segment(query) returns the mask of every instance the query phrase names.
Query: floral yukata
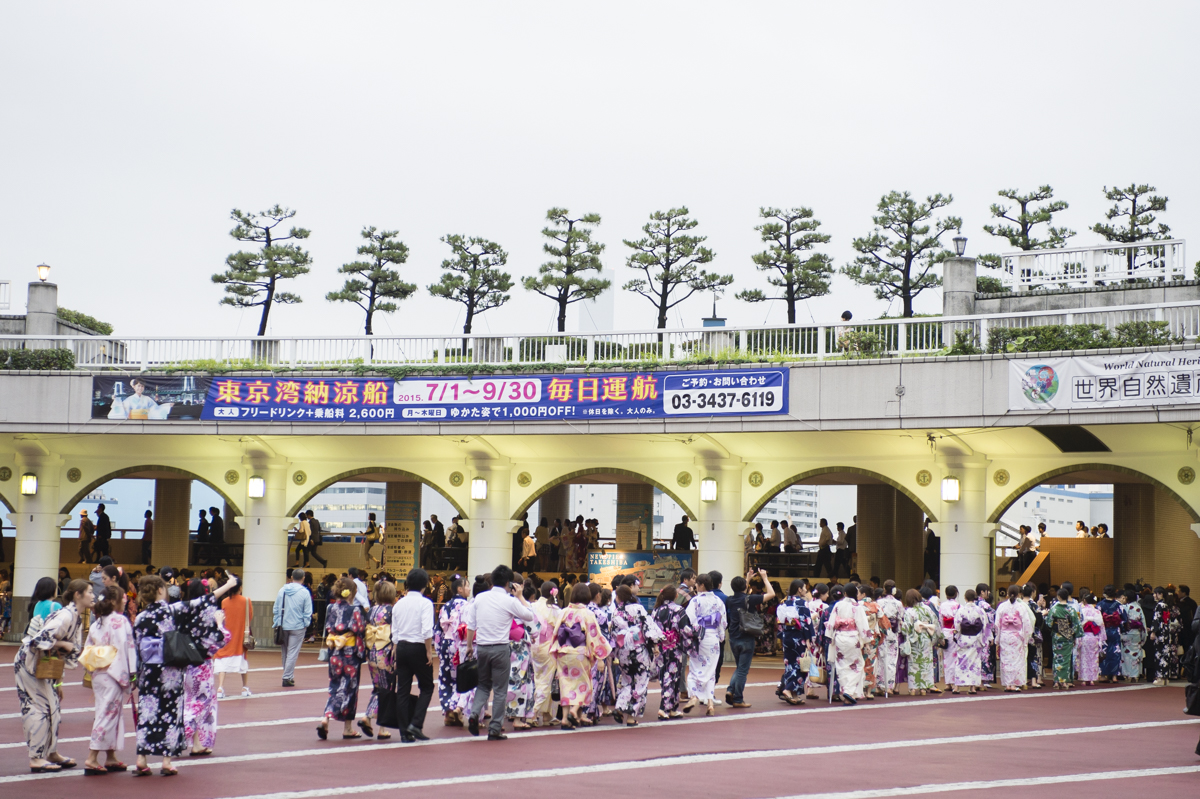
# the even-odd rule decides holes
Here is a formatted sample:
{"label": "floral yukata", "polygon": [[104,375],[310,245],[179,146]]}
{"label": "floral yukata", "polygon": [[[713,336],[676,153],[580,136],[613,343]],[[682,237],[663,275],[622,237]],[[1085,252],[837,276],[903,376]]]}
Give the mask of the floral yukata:
{"label": "floral yukata", "polygon": [[[184,729],[186,741],[197,740],[202,749],[210,750],[214,746],[217,726],[217,702],[212,657],[230,641],[231,633],[221,624],[217,623],[215,614],[220,607],[214,598],[211,603],[207,603],[193,611],[192,639],[205,659],[202,664],[186,667],[184,675],[185,703],[184,708]],[[201,599],[212,599],[209,595]]]}
{"label": "floral yukata", "polygon": [[535,699],[536,694],[535,677],[532,661],[532,642],[539,636],[540,627],[536,614],[534,620],[529,622],[514,620],[513,624],[521,626],[523,633],[521,639],[514,641],[510,639],[510,674],[506,702],[506,719],[529,721],[534,717]]}
{"label": "floral yukata", "polygon": [[1027,609],[1019,600],[1015,603],[1010,601],[1002,602],[996,609],[997,647],[1001,685],[1006,688],[1018,688],[1024,685],[1027,678],[1028,666],[1028,644],[1032,634],[1033,623]]}
{"label": "floral yukata", "polygon": [[364,634],[366,625],[359,607],[339,598],[332,602],[327,609],[325,629],[325,643],[329,651],[328,669],[329,679],[329,696],[324,714],[324,718],[339,721],[351,721],[356,717],[361,667],[366,655]]}
{"label": "floral yukata", "polygon": [[555,671],[555,662],[550,650],[558,619],[563,611],[545,598],[539,598],[531,607],[537,621],[537,633],[531,643],[531,656],[534,687],[533,714],[535,719],[552,716],[552,694]]}
{"label": "floral yukata", "polygon": [[1154,609],[1151,624],[1151,631],[1154,636],[1155,676],[1157,680],[1178,680],[1180,676],[1180,658],[1178,652],[1181,627],[1179,608],[1169,606],[1164,602],[1158,602]]}
{"label": "floral yukata", "polygon": [[86,643],[88,647],[112,646],[117,652],[111,664],[92,673],[92,680],[96,711],[90,742],[90,749],[97,751],[123,750],[125,734],[123,706],[128,701],[132,688],[132,677],[137,671],[137,656],[133,629],[128,619],[123,614],[111,613],[92,622]]}
{"label": "floral yukata", "polygon": [[1073,676],[1073,662],[1075,651],[1075,642],[1083,633],[1079,615],[1068,603],[1060,601],[1052,605],[1046,614],[1046,620],[1051,636],[1053,659],[1053,668],[1056,682],[1067,683],[1071,681]]}
{"label": "floral yukata", "polygon": [[1097,607],[1102,617],[1104,633],[1100,663],[1100,672],[1102,676],[1111,677],[1119,676],[1121,671],[1121,631],[1128,622],[1128,617],[1123,607],[1117,600],[1106,597],[1100,600]]}
{"label": "floral yukata", "polygon": [[1127,624],[1121,627],[1121,637],[1120,675],[1131,680],[1139,680],[1142,676],[1144,653],[1144,644],[1148,636],[1147,628],[1143,611],[1138,602],[1130,602],[1121,606],[1127,618]]}
{"label": "floral yukata", "polygon": [[673,600],[655,609],[653,618],[663,635],[654,669],[661,686],[660,710],[669,714],[679,712],[679,684],[685,657],[683,637],[680,632],[681,624],[686,617],[684,608]]}
{"label": "floral yukata", "polygon": [[[150,605],[135,618],[134,633],[139,655],[137,717],[137,755],[179,756],[187,746],[188,739],[184,731],[185,705],[185,668],[162,664],[163,637],[167,632],[176,631],[188,634],[201,652],[215,652],[224,642],[223,628],[215,624],[216,601],[210,594],[189,601],[172,603],[158,601]],[[198,715],[192,717],[193,725],[204,722]],[[215,709],[212,720],[215,728]]]}
{"label": "floral yukata", "polygon": [[586,607],[580,604],[570,604],[558,620],[550,650],[556,661],[556,669],[560,687],[560,703],[573,710],[582,707],[590,707],[593,697],[592,667],[611,653],[611,648],[601,633],[595,617]]}
{"label": "floral yukata", "polygon": [[886,693],[894,693],[896,689],[900,641],[900,632],[904,609],[902,604],[895,596],[887,595],[878,600],[877,604],[883,636],[878,645],[880,673],[877,677],[877,683]]}
{"label": "floral yukata", "polygon": [[470,692],[461,694],[456,691],[457,668],[466,658],[466,647],[465,640],[466,626],[463,615],[468,605],[468,600],[458,594],[450,598],[442,607],[439,614],[439,627],[435,632],[436,638],[435,643],[439,658],[439,700],[444,717],[455,711],[463,712],[468,708],[470,701]]}
{"label": "floral yukata", "polygon": [[73,652],[57,655],[64,658],[64,667],[71,669],[77,668],[82,636],[82,625],[76,607],[71,603],[66,608],[61,608],[48,618],[36,632],[32,631],[23,641],[14,662],[16,685],[29,758],[33,760],[43,759],[57,751],[58,734],[61,718],[60,702],[52,680],[35,678],[36,667],[41,653],[51,651],[58,641],[69,641],[75,645]]}
{"label": "floral yukata", "polygon": [[1083,605],[1080,612],[1080,618],[1083,634],[1078,654],[1080,659],[1077,669],[1080,679],[1085,682],[1094,682],[1099,678],[1101,653],[1104,645],[1105,637],[1104,623],[1101,611],[1095,605]]}
{"label": "floral yukata", "polygon": [[947,670],[955,676],[952,685],[977,687],[983,683],[983,661],[987,657],[989,641],[987,635],[989,628],[986,612],[976,604],[968,602],[959,606],[954,617],[954,645],[953,668],[948,665]]}
{"label": "floral yukata", "polygon": [[654,659],[651,649],[652,642],[661,637],[656,625],[649,619],[644,607],[635,600],[616,609],[613,615],[613,635],[616,646],[615,654],[622,670],[617,684],[616,710],[635,719],[644,713],[648,695],[650,677],[653,671]]}
{"label": "floral yukata", "polygon": [[[606,661],[597,661],[592,668],[593,696],[589,709],[590,714],[597,720],[605,708],[613,708],[616,704],[616,686],[620,671],[620,664],[613,658],[609,657]],[[593,602],[586,606],[594,614],[601,634],[609,645],[610,653],[615,652],[612,617],[616,607],[612,604],[602,607]]]}
{"label": "floral yukata", "polygon": [[[368,718],[378,718],[380,694],[386,691],[395,691],[396,685],[394,646],[390,636],[392,605],[376,605],[368,611],[367,626],[366,658],[373,688],[365,713]],[[381,636],[386,626],[387,636]],[[377,630],[372,633],[372,626]]]}
{"label": "floral yukata", "polygon": [[727,627],[726,608],[721,599],[711,592],[705,592],[695,596],[686,607],[686,616],[693,632],[692,639],[689,643],[689,671],[687,681],[689,695],[702,703],[708,703],[714,698],[715,676]]}
{"label": "floral yukata", "polygon": [[784,668],[779,690],[786,691],[799,698],[804,690],[808,674],[807,670],[800,667],[800,659],[810,654],[810,645],[815,635],[811,614],[805,602],[794,596],[789,596],[778,606],[776,615],[779,623],[783,648]]}
{"label": "floral yukata", "polygon": [[934,669],[935,656],[934,651],[935,644],[940,638],[940,621],[936,612],[924,602],[919,602],[913,607],[905,608],[901,629],[907,649],[907,668],[908,686],[910,691],[927,690],[934,687],[935,678]]}
{"label": "floral yukata", "polygon": [[826,635],[831,641],[830,651],[833,657],[838,685],[842,694],[855,699],[864,697],[864,674],[863,646],[870,636],[865,611],[859,603],[849,598],[844,598],[835,604],[830,612]]}

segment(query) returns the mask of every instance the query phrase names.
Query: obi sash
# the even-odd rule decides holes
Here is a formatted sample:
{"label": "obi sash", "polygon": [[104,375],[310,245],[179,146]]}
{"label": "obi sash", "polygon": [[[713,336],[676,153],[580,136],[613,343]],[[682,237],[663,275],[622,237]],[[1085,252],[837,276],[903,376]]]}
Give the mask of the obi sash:
{"label": "obi sash", "polygon": [[351,648],[356,646],[357,642],[356,636],[352,633],[338,635],[330,635],[326,637],[325,642],[326,646],[331,649]]}
{"label": "obi sash", "polygon": [[368,625],[366,628],[366,643],[369,650],[380,650],[385,649],[392,643],[391,636],[391,627],[389,623],[382,625]]}
{"label": "obi sash", "polygon": [[1000,629],[1008,631],[1018,631],[1022,629],[1023,625],[1021,617],[1014,615],[1004,615],[1000,621]]}
{"label": "obi sash", "polygon": [[1121,621],[1119,613],[1106,613],[1102,615],[1104,626],[1107,628],[1117,628],[1121,625]]}
{"label": "obi sash", "polygon": [[583,646],[586,640],[586,636],[579,621],[575,621],[571,626],[560,626],[558,631],[557,638],[559,646],[564,646],[579,647]]}
{"label": "obi sash", "polygon": [[146,636],[142,638],[138,645],[139,657],[142,663],[150,665],[161,665],[164,663],[163,646],[163,638]]}
{"label": "obi sash", "polygon": [[954,621],[952,617],[941,616],[941,620],[943,629],[953,629],[954,625]]}
{"label": "obi sash", "polygon": [[839,619],[834,622],[833,627],[834,631],[838,632],[857,631],[857,626],[853,619]]}
{"label": "obi sash", "polygon": [[964,621],[961,625],[961,635],[974,636],[981,634],[984,628],[984,622],[977,620],[973,621]]}
{"label": "obi sash", "polygon": [[1102,631],[1102,627],[1094,622],[1089,620],[1083,624],[1083,629],[1085,633],[1089,633],[1095,635],[1099,635]]}

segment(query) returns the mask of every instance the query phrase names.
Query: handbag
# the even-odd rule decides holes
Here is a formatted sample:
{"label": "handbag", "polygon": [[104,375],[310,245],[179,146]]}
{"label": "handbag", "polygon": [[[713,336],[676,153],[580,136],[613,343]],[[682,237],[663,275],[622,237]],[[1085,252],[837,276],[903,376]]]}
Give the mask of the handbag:
{"label": "handbag", "polygon": [[476,688],[478,684],[478,660],[472,660],[459,665],[456,671],[456,692],[461,694],[472,690]]}
{"label": "handbag", "polygon": [[318,656],[318,662],[329,662],[329,648],[324,646],[319,649]]}
{"label": "handbag", "polygon": [[510,624],[509,637],[510,642],[519,642],[525,637],[525,629],[521,622],[516,619],[513,619]]}
{"label": "handbag", "polygon": [[762,615],[744,608],[738,609],[740,623],[743,634],[748,636],[757,637],[761,635],[765,628],[765,621]]}
{"label": "handbag", "polygon": [[250,607],[250,601],[246,598],[246,617],[243,641],[243,651],[250,651],[254,650],[256,643],[251,630]]}
{"label": "handbag", "polygon": [[378,702],[378,709],[376,723],[381,727],[399,729],[400,725],[398,708],[399,704],[399,698],[396,691],[384,688],[378,690],[377,698]]}
{"label": "handbag", "polygon": [[35,677],[38,679],[47,679],[58,681],[62,679],[64,671],[64,665],[65,661],[61,658],[41,652],[35,669]]}
{"label": "handbag", "polygon": [[282,626],[285,617],[286,609],[286,592],[284,592],[280,616],[280,625],[273,628],[274,644],[281,647],[285,644],[285,638]]}
{"label": "handbag", "polygon": [[182,667],[202,664],[205,658],[188,634],[175,630],[164,633],[162,649],[163,665],[167,666]]}
{"label": "handbag", "polygon": [[799,670],[805,673],[810,672],[813,660],[811,656],[806,654],[797,659],[797,665]]}
{"label": "handbag", "polygon": [[815,684],[824,685],[828,683],[828,672],[826,668],[813,665],[810,670],[809,680]]}

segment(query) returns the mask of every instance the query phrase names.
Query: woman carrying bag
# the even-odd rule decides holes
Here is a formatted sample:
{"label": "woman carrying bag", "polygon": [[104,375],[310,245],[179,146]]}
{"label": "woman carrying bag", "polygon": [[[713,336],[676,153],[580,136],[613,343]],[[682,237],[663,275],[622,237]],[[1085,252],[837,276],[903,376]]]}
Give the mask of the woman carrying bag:
{"label": "woman carrying bag", "polygon": [[255,641],[252,634],[253,609],[250,601],[242,595],[242,590],[240,585],[230,591],[220,605],[225,616],[224,623],[230,634],[229,641],[214,655],[213,666],[217,681],[217,699],[225,698],[224,685],[226,674],[231,673],[240,674],[242,685],[241,696],[251,696],[251,691],[248,685],[248,666],[247,651],[254,649]]}
{"label": "woman carrying bag", "polygon": [[32,773],[46,773],[76,767],[76,761],[63,757],[57,752],[58,730],[61,718],[62,676],[64,667],[77,668],[82,638],[81,614],[90,610],[94,602],[91,583],[78,578],[71,581],[63,598],[66,605],[45,620],[38,630],[27,635],[18,651],[14,666],[17,691]]}
{"label": "woman carrying bag", "polygon": [[[133,629],[123,611],[127,598],[119,586],[109,586],[94,607],[93,619],[80,661],[89,672],[95,700],[95,718],[91,734],[89,755],[84,765],[84,775],[93,776],[126,771],[128,766],[116,759],[115,751],[124,749],[125,730],[123,708],[130,696],[137,669],[137,658]],[[105,752],[105,763],[99,763],[99,752]]]}
{"label": "woman carrying bag", "polygon": [[[184,678],[185,693],[184,716],[185,735],[192,747],[189,755],[195,758],[212,755],[217,727],[217,700],[212,657],[231,641],[231,633],[224,625],[225,615],[214,598],[210,605],[202,606],[190,633],[203,661],[186,666]],[[187,583],[188,601],[205,600],[209,597],[208,580],[193,579]]]}
{"label": "woman carrying bag", "polygon": [[357,707],[361,666],[365,658],[365,637],[366,623],[361,610],[353,601],[357,585],[348,577],[342,577],[335,583],[326,616],[323,660],[328,660],[329,682],[329,695],[322,722],[316,729],[320,740],[327,740],[330,720],[336,720],[344,722],[343,739],[361,739],[363,735],[353,730]]}
{"label": "woman carrying bag", "polygon": [[[185,670],[188,665],[198,665],[204,661],[200,651],[216,651],[218,630],[223,643],[224,633],[217,619],[217,601],[241,582],[234,576],[212,594],[204,594],[187,602],[167,603],[167,585],[159,575],[146,575],[139,580],[139,601],[146,607],[136,618],[134,632],[139,658],[137,682],[137,766],[134,776],[149,776],[152,772],[147,763],[148,755],[159,755],[163,757],[160,772],[163,776],[173,776],[179,772],[171,766],[171,758],[181,755],[189,743],[184,728],[185,702]],[[178,649],[190,649],[195,661],[191,663],[173,658]]]}

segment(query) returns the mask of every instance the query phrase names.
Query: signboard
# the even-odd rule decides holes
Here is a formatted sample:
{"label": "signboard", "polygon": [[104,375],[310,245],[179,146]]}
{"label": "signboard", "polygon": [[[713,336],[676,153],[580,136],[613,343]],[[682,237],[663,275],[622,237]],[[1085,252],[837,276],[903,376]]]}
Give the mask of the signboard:
{"label": "signboard", "polygon": [[408,500],[389,500],[386,504],[384,554],[384,568],[400,581],[417,565],[418,542],[417,529],[417,521],[420,514],[420,502]]}
{"label": "signboard", "polygon": [[1198,404],[1200,400],[1200,354],[1190,352],[1166,353],[1159,352],[1119,356],[1085,356],[1038,360],[1010,360],[1009,409],[1014,410],[1052,410]]}
{"label": "signboard", "polygon": [[653,518],[653,507],[652,502],[622,502],[617,504],[617,513],[615,535],[616,550],[638,551],[643,547],[651,544],[648,524]]}
{"label": "signboard", "polygon": [[187,420],[200,419],[212,378],[197,376],[164,376],[139,377],[98,375],[93,377],[92,406],[92,418],[99,419],[148,421]]}
{"label": "signboard", "polygon": [[779,415],[788,413],[788,369],[748,369],[723,371],[637,372],[606,374],[556,374],[532,376],[429,378],[297,377],[189,377],[154,379],[158,383],[191,380],[198,388],[203,380],[205,394],[200,419],[213,421],[324,422],[535,421]]}
{"label": "signboard", "polygon": [[693,568],[693,553],[669,551],[636,551],[589,550],[587,558],[588,579],[604,588],[611,588],[613,577],[635,574],[641,582],[638,599],[651,609],[658,594],[667,585],[678,585],[680,572],[685,568]]}

